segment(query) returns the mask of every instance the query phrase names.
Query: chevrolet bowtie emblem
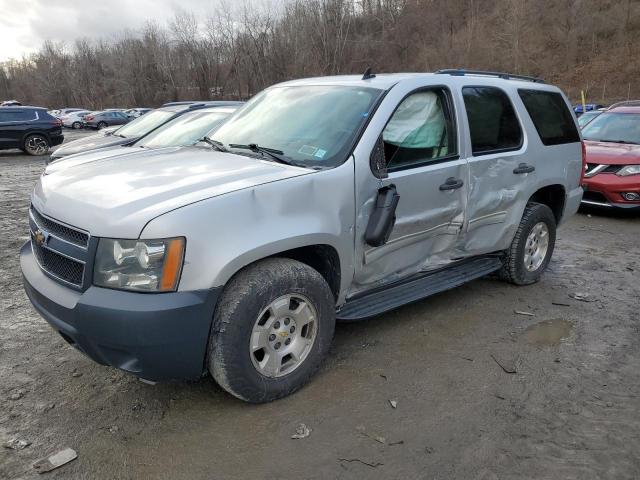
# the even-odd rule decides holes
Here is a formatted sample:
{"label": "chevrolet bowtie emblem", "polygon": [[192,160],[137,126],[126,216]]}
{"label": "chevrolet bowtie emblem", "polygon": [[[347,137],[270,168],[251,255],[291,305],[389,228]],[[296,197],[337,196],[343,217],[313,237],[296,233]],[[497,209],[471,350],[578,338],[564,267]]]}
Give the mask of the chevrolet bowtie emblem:
{"label": "chevrolet bowtie emblem", "polygon": [[39,229],[33,233],[33,238],[36,244],[37,245],[41,247],[45,245],[46,241],[46,237],[44,233]]}
{"label": "chevrolet bowtie emblem", "polygon": [[288,336],[288,332],[278,332],[279,335],[284,338]]}

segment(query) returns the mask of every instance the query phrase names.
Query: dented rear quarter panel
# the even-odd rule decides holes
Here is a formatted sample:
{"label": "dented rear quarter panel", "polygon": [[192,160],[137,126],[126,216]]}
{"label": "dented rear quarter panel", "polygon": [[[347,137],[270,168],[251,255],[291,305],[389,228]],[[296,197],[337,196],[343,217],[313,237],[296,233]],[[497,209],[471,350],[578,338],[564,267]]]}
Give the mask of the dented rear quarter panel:
{"label": "dented rear quarter panel", "polygon": [[353,223],[355,215],[353,190],[354,166],[352,157],[338,167],[263,184],[214,197],[181,207],[159,216],[149,222],[143,230],[140,238],[160,238],[184,235],[187,239],[186,254],[179,289],[185,291],[224,286],[235,273],[245,266],[258,260],[295,248],[314,245],[329,245],[337,251],[340,259],[341,283],[339,303],[344,300],[344,294],[353,277]]}

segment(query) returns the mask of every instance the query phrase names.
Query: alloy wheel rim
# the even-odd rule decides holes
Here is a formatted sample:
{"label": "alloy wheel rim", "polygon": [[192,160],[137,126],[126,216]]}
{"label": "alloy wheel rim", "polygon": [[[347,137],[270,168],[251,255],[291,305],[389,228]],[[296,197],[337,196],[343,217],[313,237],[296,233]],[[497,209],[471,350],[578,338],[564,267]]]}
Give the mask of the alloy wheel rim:
{"label": "alloy wheel rim", "polygon": [[549,230],[547,226],[544,222],[539,222],[533,227],[528,236],[525,244],[524,257],[524,264],[526,269],[530,272],[538,270],[544,261],[549,247]]}
{"label": "alloy wheel rim", "polygon": [[249,351],[253,365],[260,374],[270,378],[277,378],[289,374],[302,365],[313,347],[317,336],[317,316],[316,309],[307,297],[299,294],[287,294],[277,298],[261,311],[254,324],[249,343]]}
{"label": "alloy wheel rim", "polygon": [[33,136],[28,139],[26,146],[29,152],[37,155],[41,155],[45,153],[48,149],[48,145],[46,141],[43,137],[37,136]]}

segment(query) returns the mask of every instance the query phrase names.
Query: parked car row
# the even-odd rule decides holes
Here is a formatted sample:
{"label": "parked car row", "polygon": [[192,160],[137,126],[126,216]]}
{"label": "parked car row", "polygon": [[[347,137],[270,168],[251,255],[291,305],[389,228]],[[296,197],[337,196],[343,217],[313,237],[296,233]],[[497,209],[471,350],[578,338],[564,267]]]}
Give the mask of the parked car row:
{"label": "parked car row", "polygon": [[143,115],[153,110],[149,108],[133,108],[129,109],[113,108],[98,111],[76,108],[65,108],[61,109],[48,111],[51,115],[61,119],[63,123],[63,126],[74,129],[89,128],[99,129],[117,125],[122,125]]}
{"label": "parked car row", "polygon": [[[103,150],[108,147],[131,146],[137,141],[153,133],[162,126],[167,127],[160,132],[168,131],[166,138],[174,138],[165,146],[174,145],[178,146],[190,144],[202,137],[217,126],[219,121],[231,114],[243,102],[213,101],[163,107],[154,110],[116,129],[105,129],[95,135],[90,136],[73,141],[57,149],[49,158],[47,163],[55,162],[65,157],[99,149]],[[197,131],[201,136],[194,140],[180,128],[174,128],[172,121],[185,114],[197,112],[209,108],[209,116],[199,116],[199,124],[192,121],[188,127],[194,127],[194,123],[200,127],[203,132]],[[107,121],[110,116],[87,119],[88,122],[96,123]],[[117,114],[120,112],[104,112]]]}
{"label": "parked car row", "polygon": [[[51,115],[45,108],[24,106],[9,106],[0,108],[0,149],[20,149],[31,155],[46,155],[51,147],[61,144],[64,139],[62,125],[72,128],[80,128],[79,124],[93,126],[104,130],[94,135],[80,139],[65,145],[48,158],[47,163],[71,155],[101,148],[132,144],[136,141],[183,114],[208,108],[216,111],[207,111],[210,115],[201,115],[198,122],[194,121],[189,126],[196,134],[209,132],[221,121],[235,111],[243,102],[194,102],[157,109],[130,121],[125,121],[121,112],[114,110],[97,113],[84,111],[76,111],[69,113],[61,119]],[[175,132],[166,134],[173,137],[172,144],[180,145],[193,142],[188,132],[179,129]]]}

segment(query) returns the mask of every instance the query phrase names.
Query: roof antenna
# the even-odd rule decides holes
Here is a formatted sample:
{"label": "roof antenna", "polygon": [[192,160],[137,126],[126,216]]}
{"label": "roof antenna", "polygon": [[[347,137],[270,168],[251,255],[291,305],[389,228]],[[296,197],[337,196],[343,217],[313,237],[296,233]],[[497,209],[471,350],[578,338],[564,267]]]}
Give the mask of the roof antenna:
{"label": "roof antenna", "polygon": [[369,65],[365,71],[362,77],[362,80],[368,80],[376,77],[376,75],[371,73],[372,71],[372,69]]}

